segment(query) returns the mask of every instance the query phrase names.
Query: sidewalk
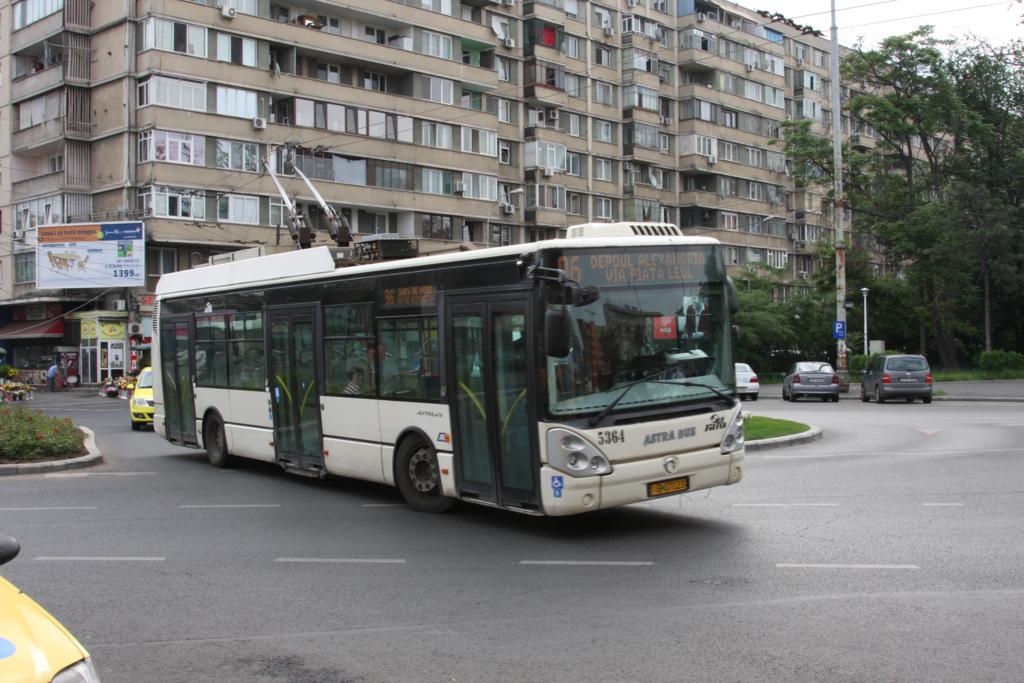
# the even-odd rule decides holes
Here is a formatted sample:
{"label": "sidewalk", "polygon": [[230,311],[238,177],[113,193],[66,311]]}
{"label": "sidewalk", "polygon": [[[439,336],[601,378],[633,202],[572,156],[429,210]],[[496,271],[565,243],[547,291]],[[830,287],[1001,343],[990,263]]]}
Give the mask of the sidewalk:
{"label": "sidewalk", "polygon": [[[934,384],[934,401],[1016,402],[1024,402],[1024,380],[995,380],[990,381],[939,382]],[[761,385],[759,399],[781,399],[782,383]],[[860,387],[858,382],[851,382],[849,393],[840,394],[840,400],[860,400]]]}

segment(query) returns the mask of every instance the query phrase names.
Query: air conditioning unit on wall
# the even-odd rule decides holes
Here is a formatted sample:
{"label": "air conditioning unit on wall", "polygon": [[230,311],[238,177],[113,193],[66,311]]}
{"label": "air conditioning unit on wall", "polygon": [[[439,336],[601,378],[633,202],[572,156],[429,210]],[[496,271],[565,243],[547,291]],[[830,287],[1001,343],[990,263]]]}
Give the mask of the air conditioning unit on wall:
{"label": "air conditioning unit on wall", "polygon": [[221,6],[220,9],[222,17],[226,19],[233,19],[236,15],[237,11],[236,8],[228,6]]}
{"label": "air conditioning unit on wall", "polygon": [[128,323],[128,334],[134,336],[139,336],[143,334],[143,327],[141,323]]}

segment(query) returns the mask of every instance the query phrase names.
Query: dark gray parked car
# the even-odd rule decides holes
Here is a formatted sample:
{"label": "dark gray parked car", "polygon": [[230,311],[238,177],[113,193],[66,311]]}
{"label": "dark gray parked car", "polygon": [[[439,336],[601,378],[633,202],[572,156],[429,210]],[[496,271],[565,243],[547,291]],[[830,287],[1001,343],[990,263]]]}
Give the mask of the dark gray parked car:
{"label": "dark gray parked car", "polygon": [[840,379],[828,362],[797,362],[791,368],[783,380],[782,396],[784,400],[796,401],[799,396],[817,396],[826,401],[839,402]]}
{"label": "dark gray parked car", "polygon": [[861,400],[866,403],[873,398],[880,404],[889,399],[903,399],[907,402],[911,402],[915,399],[920,399],[925,403],[932,403],[932,377],[927,360],[921,355],[887,355],[873,358],[861,381]]}

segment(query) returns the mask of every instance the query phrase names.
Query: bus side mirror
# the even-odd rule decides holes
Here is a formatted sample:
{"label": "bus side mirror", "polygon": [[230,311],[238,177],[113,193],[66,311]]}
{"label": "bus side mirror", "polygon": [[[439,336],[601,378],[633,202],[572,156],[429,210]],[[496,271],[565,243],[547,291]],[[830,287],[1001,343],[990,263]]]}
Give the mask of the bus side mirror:
{"label": "bus side mirror", "polygon": [[597,287],[591,286],[573,287],[572,294],[572,305],[578,307],[588,305],[597,301],[600,297],[600,292]]}
{"label": "bus side mirror", "polygon": [[556,358],[566,358],[569,354],[571,346],[571,317],[566,309],[548,310],[545,314],[545,326],[544,341],[545,351],[548,356]]}
{"label": "bus side mirror", "polygon": [[727,276],[725,281],[726,291],[726,295],[730,312],[730,313],[734,315],[740,310],[738,295],[734,281],[730,276]]}

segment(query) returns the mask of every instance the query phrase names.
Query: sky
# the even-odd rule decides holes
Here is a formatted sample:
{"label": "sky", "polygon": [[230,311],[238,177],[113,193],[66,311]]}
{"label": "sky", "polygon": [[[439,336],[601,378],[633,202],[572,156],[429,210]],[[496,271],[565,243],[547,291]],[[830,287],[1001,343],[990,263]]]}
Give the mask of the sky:
{"label": "sky", "polygon": [[[839,43],[851,47],[863,36],[865,48],[874,48],[880,40],[888,36],[908,33],[924,23],[934,26],[936,37],[961,38],[972,33],[994,44],[1004,44],[1014,39],[1024,39],[1024,5],[1021,0],[911,0],[835,0]],[[809,25],[821,31],[827,39],[831,35],[830,0],[739,0],[739,4],[752,9],[780,13],[800,24]]]}

